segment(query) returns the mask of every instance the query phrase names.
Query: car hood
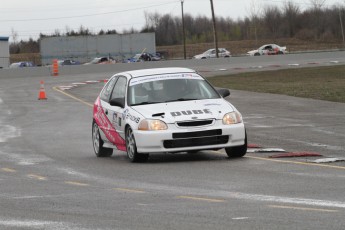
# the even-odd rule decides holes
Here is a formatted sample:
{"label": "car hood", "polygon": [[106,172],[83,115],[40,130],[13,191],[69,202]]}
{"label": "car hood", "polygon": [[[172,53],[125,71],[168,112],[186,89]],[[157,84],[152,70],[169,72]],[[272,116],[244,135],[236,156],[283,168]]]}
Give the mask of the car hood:
{"label": "car hood", "polygon": [[136,106],[132,107],[135,110],[141,114],[146,118],[154,118],[163,120],[167,123],[173,123],[177,121],[195,120],[212,119],[222,119],[225,113],[234,111],[233,106],[228,102],[221,98],[219,99],[195,100],[190,101],[174,102],[154,104]]}
{"label": "car hood", "polygon": [[256,50],[252,50],[247,52],[249,54],[253,54],[259,52],[257,49]]}
{"label": "car hood", "polygon": [[197,54],[199,55],[195,55],[194,58],[196,59],[200,59],[207,56],[203,54]]}

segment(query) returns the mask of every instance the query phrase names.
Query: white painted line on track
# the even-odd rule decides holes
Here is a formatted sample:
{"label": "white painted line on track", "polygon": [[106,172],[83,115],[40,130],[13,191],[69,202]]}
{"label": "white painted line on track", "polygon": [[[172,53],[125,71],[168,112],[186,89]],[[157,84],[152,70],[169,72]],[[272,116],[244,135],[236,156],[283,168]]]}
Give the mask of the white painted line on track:
{"label": "white painted line on track", "polygon": [[2,217],[0,217],[0,228],[3,229],[19,229],[17,228],[24,229],[79,229],[74,224],[70,223],[48,221],[44,221],[32,219],[31,220],[27,219],[28,220],[18,219],[9,219]]}
{"label": "white painted line on track", "polygon": [[8,139],[17,137],[21,136],[21,129],[15,127],[10,125],[3,125],[0,120],[0,143],[3,142],[7,142]]}
{"label": "white painted line on track", "polygon": [[260,153],[269,152],[287,152],[283,149],[279,148],[256,148],[254,149],[249,149],[248,148],[247,153],[258,153],[262,152]]}
{"label": "white painted line on track", "polygon": [[248,217],[234,217],[236,218],[232,218],[232,220],[245,220],[250,218]]}
{"label": "white painted line on track", "polygon": [[78,82],[80,83],[72,83],[72,85],[86,85],[88,83],[84,83]]}
{"label": "white painted line on track", "polygon": [[272,202],[281,203],[294,204],[305,205],[314,206],[327,207],[340,208],[344,208],[345,210],[345,202],[337,201],[323,200],[300,198],[287,197],[277,196],[264,195],[256,194],[238,193],[236,192],[221,192],[213,194],[219,196],[233,198],[235,199],[248,200],[266,202]]}
{"label": "white painted line on track", "polygon": [[331,163],[336,162],[345,161],[345,158],[321,158],[323,159],[318,159],[310,162],[317,163]]}
{"label": "white painted line on track", "polygon": [[287,206],[271,205],[267,206],[272,208],[287,209],[291,209],[296,210],[309,211],[326,212],[340,212],[337,210],[323,209],[309,208],[303,207]]}

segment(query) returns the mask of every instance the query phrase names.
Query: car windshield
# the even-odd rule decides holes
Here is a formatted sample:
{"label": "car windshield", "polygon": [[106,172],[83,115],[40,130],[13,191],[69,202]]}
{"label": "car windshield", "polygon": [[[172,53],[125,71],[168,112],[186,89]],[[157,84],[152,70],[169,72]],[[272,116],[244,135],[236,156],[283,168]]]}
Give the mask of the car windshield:
{"label": "car windshield", "polygon": [[[220,97],[216,90],[206,81],[198,75],[194,74],[195,78],[191,77],[176,77],[176,78],[168,76],[156,76],[137,78],[133,79],[129,85],[128,94],[128,104],[132,106],[137,105],[160,103],[179,101],[195,100],[210,99],[218,98]],[[166,77],[166,79],[158,80],[157,79]],[[181,74],[175,76],[185,76]]]}
{"label": "car windshield", "polygon": [[134,59],[139,59],[140,58],[142,54],[137,54],[132,57]]}
{"label": "car windshield", "polygon": [[95,58],[89,63],[96,64],[99,62],[101,58]]}

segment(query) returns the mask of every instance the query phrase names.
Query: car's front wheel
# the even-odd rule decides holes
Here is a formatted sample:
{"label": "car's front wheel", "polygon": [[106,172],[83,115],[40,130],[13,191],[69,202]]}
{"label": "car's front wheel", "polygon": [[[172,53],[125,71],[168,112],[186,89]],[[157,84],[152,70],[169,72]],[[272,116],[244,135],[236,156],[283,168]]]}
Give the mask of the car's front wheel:
{"label": "car's front wheel", "polygon": [[110,157],[113,153],[113,149],[111,148],[107,148],[103,147],[104,142],[103,141],[101,138],[98,125],[97,124],[94,120],[92,126],[92,139],[94,151],[97,157]]}
{"label": "car's front wheel", "polygon": [[135,139],[133,131],[130,126],[126,130],[126,145],[127,155],[130,161],[133,162],[144,162],[148,160],[149,155],[147,154],[141,154],[137,152],[136,142]]}
{"label": "car's front wheel", "polygon": [[245,134],[245,141],[244,145],[232,147],[225,148],[225,150],[229,158],[235,158],[242,157],[246,154],[247,150],[247,134]]}

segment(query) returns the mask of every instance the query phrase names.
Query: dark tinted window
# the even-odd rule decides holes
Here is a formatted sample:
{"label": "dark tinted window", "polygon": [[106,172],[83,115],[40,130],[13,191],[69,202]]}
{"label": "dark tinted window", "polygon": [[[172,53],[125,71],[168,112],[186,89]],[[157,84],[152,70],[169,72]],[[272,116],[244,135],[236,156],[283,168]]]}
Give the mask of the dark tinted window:
{"label": "dark tinted window", "polygon": [[117,77],[112,78],[109,82],[108,80],[108,82],[104,88],[101,93],[101,96],[100,96],[103,101],[107,101],[108,102],[112,91],[113,91],[114,86],[117,79]]}
{"label": "dark tinted window", "polygon": [[127,79],[124,77],[119,77],[116,83],[113,91],[111,97],[111,99],[118,98],[124,98],[125,96],[127,83]]}

